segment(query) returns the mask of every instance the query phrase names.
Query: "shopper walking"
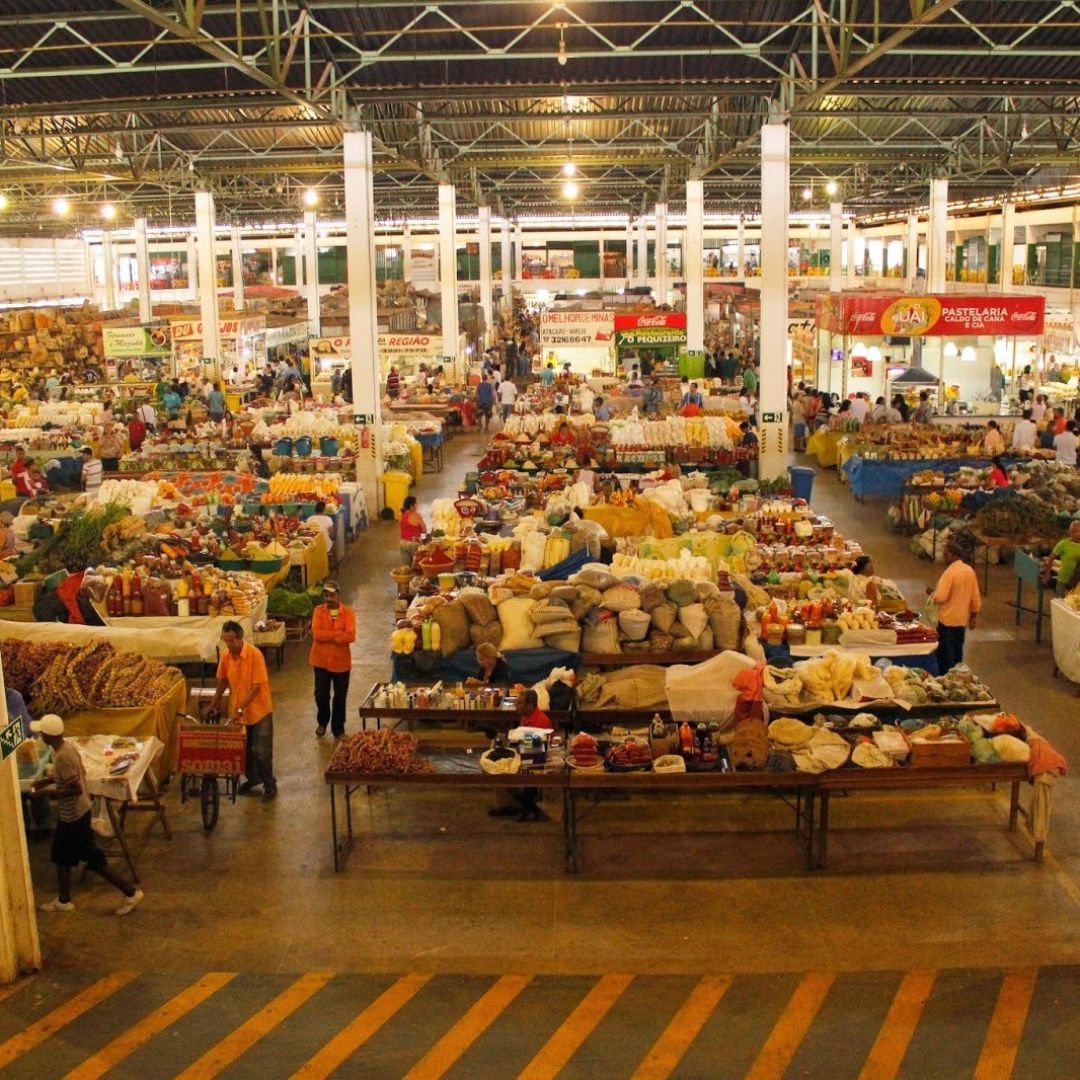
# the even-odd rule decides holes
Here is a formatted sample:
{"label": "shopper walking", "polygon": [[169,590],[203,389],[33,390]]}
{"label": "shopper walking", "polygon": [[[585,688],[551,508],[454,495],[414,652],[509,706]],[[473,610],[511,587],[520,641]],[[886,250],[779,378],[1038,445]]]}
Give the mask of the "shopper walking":
{"label": "shopper walking", "polygon": [[231,620],[223,625],[222,640],[227,648],[218,665],[216,690],[211,705],[211,711],[219,711],[226,688],[230,694],[231,720],[247,726],[247,740],[244,782],[239,787],[240,794],[247,794],[262,786],[264,802],[273,800],[277,794],[277,783],[273,773],[273,718],[268,674],[264,657],[258,648],[244,641],[244,629],[238,622]]}
{"label": "shopper walking", "polygon": [[119,915],[128,915],[145,898],[142,890],[121,878],[110,870],[105,856],[95,841],[91,819],[91,802],[87,792],[85,771],[77,747],[64,739],[64,722],[59,716],[49,714],[30,724],[32,733],[39,734],[54,753],[53,775],[34,782],[33,789],[39,795],[56,794],[58,819],[52,844],[51,859],[56,867],[58,883],[57,898],[40,906],[44,912],[70,912],[75,910],[70,891],[72,869],[82,863],[122,893],[127,899],[115,912]]}
{"label": "shopper walking", "polygon": [[498,396],[502,409],[502,413],[504,421],[508,418],[512,411],[517,397],[517,387],[511,379],[507,378],[498,383]]}
{"label": "shopper walking", "polygon": [[356,640],[356,621],[353,609],[341,603],[336,582],[327,580],[322,587],[322,603],[313,610],[311,630],[313,642],[310,653],[309,660],[314,672],[314,692],[317,714],[316,736],[323,737],[329,726],[335,739],[340,739],[345,733],[346,703],[352,663],[351,644]]}
{"label": "shopper walking", "polygon": [[481,378],[481,382],[477,385],[476,396],[477,411],[479,416],[481,429],[487,432],[490,422],[495,402],[495,389],[486,372]]}
{"label": "shopper walking", "polygon": [[944,554],[946,567],[935,588],[927,586],[927,592],[938,609],[937,629],[939,640],[937,655],[939,674],[944,674],[963,661],[966,630],[975,628],[977,615],[982,605],[976,572],[964,559],[963,548],[955,541],[948,541]]}

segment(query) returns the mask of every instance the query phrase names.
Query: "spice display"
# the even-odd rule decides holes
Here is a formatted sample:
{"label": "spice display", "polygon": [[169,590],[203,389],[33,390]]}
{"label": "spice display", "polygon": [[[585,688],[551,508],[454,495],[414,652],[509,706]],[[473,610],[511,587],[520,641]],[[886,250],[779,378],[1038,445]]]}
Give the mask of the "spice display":
{"label": "spice display", "polygon": [[410,734],[389,729],[363,731],[341,739],[336,748],[328,768],[328,773],[395,774],[424,773],[433,771],[431,763],[419,753],[417,739]]}

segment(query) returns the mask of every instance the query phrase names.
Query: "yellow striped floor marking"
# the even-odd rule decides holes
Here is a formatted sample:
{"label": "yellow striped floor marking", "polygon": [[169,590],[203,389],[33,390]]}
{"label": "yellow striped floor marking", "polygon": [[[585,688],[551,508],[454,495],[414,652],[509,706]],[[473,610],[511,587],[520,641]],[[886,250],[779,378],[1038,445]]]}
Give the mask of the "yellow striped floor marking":
{"label": "yellow striped floor marking", "polygon": [[747,1075],[746,1080],[778,1080],[789,1066],[834,982],[835,974],[812,972],[805,975],[774,1027]]}
{"label": "yellow striped floor marking", "polygon": [[1073,902],[1080,908],[1080,888],[1052,852],[1045,851],[1043,858],[1044,864],[1053,871],[1056,880]]}
{"label": "yellow striped floor marking", "polygon": [[410,974],[399,979],[358,1015],[292,1076],[291,1080],[323,1080],[331,1074],[368,1040],[424,987],[431,978],[431,974]]}
{"label": "yellow striped floor marking", "polygon": [[701,979],[669,1023],[635,1073],[634,1080],[663,1080],[673,1072],[723,997],[733,980],[728,976],[708,976]]}
{"label": "yellow striped floor marking", "polygon": [[98,981],[0,1045],[0,1068],[6,1067],[23,1054],[33,1049],[45,1040],[136,978],[136,972],[117,972]]}
{"label": "yellow striped floor marking", "polygon": [[1035,967],[1011,972],[1005,976],[998,997],[994,1013],[990,1021],[978,1063],[973,1075],[973,1080],[1009,1080],[1012,1072],[1035,986],[1038,972]]}
{"label": "yellow striped floor marking", "polygon": [[27,985],[33,980],[34,976],[20,977],[13,982],[4,986],[0,987],[0,1002],[5,1000]]}
{"label": "yellow striped floor marking", "polygon": [[893,1080],[900,1068],[936,979],[936,971],[914,971],[906,974],[900,984],[858,1080]]}
{"label": "yellow striped floor marking", "polygon": [[143,1018],[66,1075],[65,1080],[97,1080],[158,1034],[176,1022],[235,978],[236,973],[219,973],[209,973]]}
{"label": "yellow striped floor marking", "polygon": [[595,984],[519,1075],[518,1080],[553,1080],[569,1061],[617,1001],[633,980],[631,975],[606,975]]}
{"label": "yellow striped floor marking", "polygon": [[305,1003],[334,977],[332,973],[308,973],[297,980],[238,1028],[212,1048],[179,1075],[176,1080],[211,1080],[240,1057]]}
{"label": "yellow striped floor marking", "polygon": [[443,1076],[530,982],[532,976],[522,975],[508,975],[500,978],[424,1056],[405,1076],[405,1080],[437,1080]]}

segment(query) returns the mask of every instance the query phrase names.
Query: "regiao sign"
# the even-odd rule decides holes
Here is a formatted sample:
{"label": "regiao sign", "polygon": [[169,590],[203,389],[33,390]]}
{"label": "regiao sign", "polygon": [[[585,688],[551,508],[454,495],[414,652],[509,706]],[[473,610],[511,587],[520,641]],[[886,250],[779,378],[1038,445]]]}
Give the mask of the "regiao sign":
{"label": "regiao sign", "polygon": [[[409,357],[441,357],[443,349],[443,338],[441,334],[428,334],[420,332],[402,332],[400,333],[382,333],[378,335],[378,348],[381,356],[394,358]],[[313,355],[330,356],[345,356],[351,353],[351,338],[347,336],[314,338],[310,340],[309,350]]]}

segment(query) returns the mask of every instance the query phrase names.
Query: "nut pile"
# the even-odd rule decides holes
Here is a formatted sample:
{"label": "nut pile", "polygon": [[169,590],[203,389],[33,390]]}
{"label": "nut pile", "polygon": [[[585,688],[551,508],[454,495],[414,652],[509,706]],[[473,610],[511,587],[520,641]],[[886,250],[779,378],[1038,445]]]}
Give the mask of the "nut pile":
{"label": "nut pile", "polygon": [[364,731],[342,739],[339,743],[330,762],[328,771],[332,773],[395,774],[425,773],[434,771],[430,762],[419,753],[417,740],[413,735],[388,729]]}

